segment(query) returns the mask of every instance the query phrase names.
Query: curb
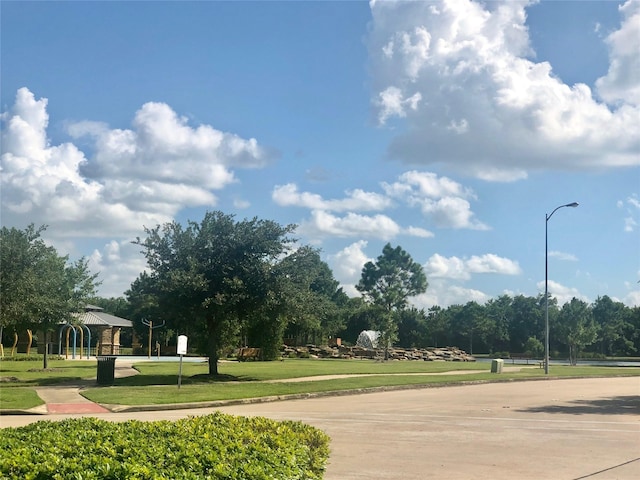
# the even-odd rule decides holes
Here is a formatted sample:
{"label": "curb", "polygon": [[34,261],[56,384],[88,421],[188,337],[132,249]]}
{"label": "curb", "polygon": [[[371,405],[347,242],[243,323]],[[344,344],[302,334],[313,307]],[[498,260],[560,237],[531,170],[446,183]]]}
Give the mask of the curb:
{"label": "curb", "polygon": [[205,408],[215,408],[227,406],[266,403],[281,401],[299,400],[317,398],[347,396],[390,391],[412,390],[438,388],[506,382],[538,381],[585,378],[583,377],[546,377],[542,378],[520,379],[490,380],[474,380],[445,383],[421,384],[371,387],[356,389],[306,393],[238,399],[172,404],[127,405],[111,404],[99,404],[113,413],[152,411],[163,411]]}
{"label": "curb", "polygon": [[0,409],[0,416],[9,415],[40,415],[45,416],[48,414],[46,404],[41,405],[37,406],[30,409]]}
{"label": "curb", "polygon": [[[215,408],[227,406],[244,405],[316,398],[347,396],[380,392],[439,388],[509,382],[531,382],[555,380],[570,380],[590,378],[611,378],[607,376],[578,376],[564,377],[551,376],[535,378],[519,378],[480,380],[462,380],[453,382],[371,387],[356,389],[306,393],[237,399],[184,403],[136,405],[106,404],[96,403],[110,412],[115,413],[154,411],[164,411],[194,409]],[[46,403],[35,408],[24,410],[17,409],[11,410],[0,410],[0,416],[7,415],[41,415],[45,418],[48,414]],[[637,375],[618,375],[615,377],[637,377]]]}

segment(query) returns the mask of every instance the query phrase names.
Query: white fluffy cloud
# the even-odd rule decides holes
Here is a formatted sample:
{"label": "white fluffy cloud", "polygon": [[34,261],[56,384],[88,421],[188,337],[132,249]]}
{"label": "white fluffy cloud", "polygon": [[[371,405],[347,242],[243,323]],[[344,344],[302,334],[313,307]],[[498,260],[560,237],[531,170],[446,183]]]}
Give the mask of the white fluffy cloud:
{"label": "white fluffy cloud", "polygon": [[422,238],[428,238],[433,237],[433,233],[423,228],[414,226],[402,227],[390,217],[384,214],[366,215],[350,212],[342,216],[335,215],[327,211],[321,210],[312,210],[309,217],[301,221],[297,231],[314,243],[321,243],[323,239],[331,237],[347,238],[354,237],[376,238],[388,241],[400,235],[404,235]]}
{"label": "white fluffy cloud", "polygon": [[418,308],[423,308],[426,310],[435,305],[445,308],[452,305],[459,304],[465,304],[471,301],[475,301],[481,304],[485,303],[490,297],[482,291],[476,289],[463,287],[459,285],[453,285],[443,279],[429,280],[429,286],[427,292],[412,298],[411,303]]}
{"label": "white fluffy cloud", "polygon": [[[451,282],[458,280],[468,280],[472,273],[520,274],[520,269],[516,262],[489,254],[481,256],[475,256],[465,260],[454,257],[448,259],[436,254],[431,257],[425,267],[429,285],[426,293],[412,297],[411,302],[415,307],[427,309],[434,305],[445,307],[454,304],[462,304],[472,301],[483,303],[489,299],[488,295],[476,289],[464,287]],[[363,266],[366,262],[376,260],[367,256],[365,251],[369,242],[361,240],[349,245],[335,254],[327,255],[327,261],[339,282],[346,293],[351,296],[361,296],[355,287],[360,279]]]}
{"label": "white fluffy cloud", "polygon": [[146,103],[135,115],[132,130],[110,129],[104,124],[86,121],[69,125],[69,133],[75,138],[88,135],[93,141],[93,153],[89,159],[74,143],[51,145],[47,133],[48,123],[47,98],[37,99],[26,87],[17,91],[14,107],[2,114],[2,222],[9,225],[22,225],[22,219],[28,217],[31,223],[50,225],[49,235],[55,237],[102,237],[115,231],[122,235],[130,235],[141,231],[143,225],[150,226],[168,221],[183,207],[214,206],[217,200],[211,190],[220,189],[234,181],[232,167],[258,167],[267,160],[268,154],[254,139],[244,140],[235,135],[221,132],[207,125],[192,128],[166,104]]}
{"label": "white fluffy cloud", "polygon": [[255,139],[244,140],[235,135],[219,131],[208,125],[201,125],[195,128],[188,125],[186,118],[179,117],[167,104],[150,102],[145,104],[136,112],[132,130],[110,129],[105,125],[93,122],[80,122],[69,126],[69,133],[76,138],[88,136],[94,139],[96,151],[94,157],[83,169],[91,178],[139,178],[171,184],[187,184],[207,189],[219,189],[234,181],[230,167],[251,167],[262,166],[266,160],[266,152],[257,143]]}
{"label": "white fluffy cloud", "polygon": [[[590,303],[590,299],[583,295],[574,287],[568,287],[552,280],[548,280],[548,289],[550,297],[557,299],[559,306],[569,302],[574,298]],[[543,293],[545,286],[544,281],[536,283],[538,288]]]}
{"label": "white fluffy cloud", "polygon": [[576,261],[579,259],[573,254],[564,252],[556,251],[549,251],[548,254],[549,257],[553,257],[564,261]]}
{"label": "white fluffy cloud", "polygon": [[396,136],[389,149],[390,155],[412,164],[446,163],[450,167],[487,180],[504,181],[524,178],[527,171],[538,169],[575,169],[640,165],[637,153],[640,143],[640,134],[637,127],[640,113],[638,68],[640,47],[637,37],[639,18],[637,0],[630,0],[621,8],[624,18],[621,28],[608,37],[611,62],[608,74],[597,82],[598,93],[613,106],[598,100],[586,84],[566,85],[553,74],[552,66],[545,62],[534,63],[526,23],[526,7],[532,2],[453,0],[444,0],[437,2],[371,2],[372,24],[369,37],[374,105],[380,123],[388,123],[394,117],[403,117],[407,127]]}
{"label": "white fluffy cloud", "polygon": [[391,184],[383,183],[383,187],[386,193],[393,198],[399,199],[411,206],[418,206],[426,217],[432,220],[436,226],[450,228],[463,228],[483,230],[488,228],[485,224],[475,219],[468,199],[476,199],[474,193],[460,184],[446,177],[439,177],[435,174],[430,172],[409,171],[400,175],[397,181]]}
{"label": "white fluffy cloud", "polygon": [[640,18],[640,1],[628,1],[619,8],[623,18],[620,29],[610,34],[606,39],[610,52],[610,65],[607,75],[597,80],[596,85],[600,96],[609,103],[614,105],[628,103],[636,106],[640,105],[640,61],[639,46]]}
{"label": "white fluffy cloud", "polygon": [[346,198],[342,199],[325,200],[320,195],[307,192],[299,192],[297,186],[290,182],[289,184],[277,186],[273,189],[272,198],[277,205],[284,206],[298,206],[318,210],[341,212],[348,211],[380,211],[389,208],[392,204],[391,200],[383,195],[377,193],[364,191],[360,189],[356,189],[352,191],[348,191]]}
{"label": "white fluffy cloud", "polygon": [[634,290],[636,291],[631,291],[624,297],[623,302],[628,306],[636,307],[640,306],[640,290]]}
{"label": "white fluffy cloud", "polygon": [[111,240],[103,246],[101,250],[95,249],[89,257],[89,267],[92,272],[99,273],[99,278],[105,286],[100,288],[100,295],[106,297],[115,297],[122,296],[125,291],[129,289],[132,282],[138,275],[146,269],[146,260],[140,252],[140,247],[131,243],[131,241],[121,241]]}
{"label": "white fluffy cloud", "polygon": [[295,183],[276,186],[272,192],[272,199],[278,206],[293,206],[311,209],[311,217],[301,221],[299,231],[317,243],[328,236],[377,238],[388,240],[400,235],[429,238],[434,235],[431,231],[422,227],[412,225],[405,227],[400,225],[392,218],[385,214],[365,215],[360,212],[389,210],[398,206],[420,209],[425,221],[438,227],[447,228],[484,230],[490,228],[475,218],[469,201],[477,199],[472,190],[447,177],[441,177],[431,172],[409,171],[401,174],[394,183],[381,182],[383,193],[369,192],[358,189],[346,192],[345,198],[328,200],[315,193],[300,191]]}
{"label": "white fluffy cloud", "polygon": [[81,242],[87,238],[104,239],[106,245],[89,256],[93,272],[98,272],[107,289],[100,290],[102,295],[120,295],[144,268],[145,263],[136,247],[131,246],[128,239],[141,234],[144,227],[171,221],[176,213],[186,207],[214,206],[217,198],[211,191],[223,188],[235,179],[231,168],[258,167],[268,160],[268,153],[253,139],[245,140],[235,135],[221,132],[207,125],[191,127],[168,106],[160,103],[146,103],[135,115],[132,129],[111,129],[104,124],[86,121],[69,125],[69,132],[74,139],[85,135],[93,140],[91,155],[87,155],[71,142],[52,146],[47,134],[49,119],[46,98],[37,99],[28,88],[20,88],[17,93],[14,105],[2,114],[1,187],[1,212],[3,225],[21,228],[29,223],[50,225],[45,233],[47,240],[56,245],[64,245],[67,252],[79,251],[71,240]]}
{"label": "white fluffy cloud", "polygon": [[387,119],[394,116],[399,117],[405,117],[407,109],[412,110],[416,110],[421,99],[421,94],[417,93],[405,99],[401,90],[395,87],[388,87],[387,89],[379,93],[379,100],[376,102],[380,109],[380,112],[378,118],[380,124],[383,125],[386,123]]}
{"label": "white fluffy cloud", "polygon": [[367,247],[368,241],[361,240],[347,246],[335,254],[329,255],[327,259],[328,263],[332,269],[335,278],[339,281],[345,292],[350,296],[359,296],[361,293],[356,290],[355,286],[360,279],[364,264],[375,259],[367,257],[363,250]]}
{"label": "white fluffy cloud", "polygon": [[170,219],[166,212],[157,211],[133,210],[122,202],[106,200],[107,192],[104,184],[82,176],[80,172],[81,165],[87,162],[84,153],[71,143],[51,146],[47,137],[48,118],[46,98],[37,100],[27,88],[21,88],[17,93],[15,103],[11,111],[3,113],[2,148],[1,163],[2,211],[3,223],[10,225],[22,225],[24,217],[37,224],[50,224],[49,235],[56,236],[97,236],[116,227],[120,230],[138,231],[143,224],[155,223]]}
{"label": "white fluffy cloud", "polygon": [[319,210],[312,210],[310,218],[301,221],[298,232],[313,240],[316,240],[331,236],[341,238],[356,237],[377,238],[385,240],[389,240],[401,233],[402,229],[397,223],[388,216],[380,214],[369,216],[350,212],[342,217],[337,216],[325,211]]}
{"label": "white fluffy cloud", "polygon": [[445,257],[439,254],[433,254],[427,261],[424,268],[428,278],[442,278],[460,280],[469,280],[472,274],[483,273],[490,273],[506,275],[518,275],[522,273],[521,269],[518,262],[493,254],[486,254],[479,256],[474,255],[468,258],[450,257]]}

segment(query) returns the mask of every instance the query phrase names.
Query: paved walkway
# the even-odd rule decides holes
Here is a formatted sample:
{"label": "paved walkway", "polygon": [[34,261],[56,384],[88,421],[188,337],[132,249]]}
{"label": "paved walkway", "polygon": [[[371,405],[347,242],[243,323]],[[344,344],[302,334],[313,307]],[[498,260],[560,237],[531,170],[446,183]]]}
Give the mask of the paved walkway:
{"label": "paved walkway", "polygon": [[[40,414],[75,414],[108,413],[108,409],[87,399],[80,394],[81,389],[96,386],[96,380],[83,380],[74,382],[67,384],[61,384],[49,386],[36,387],[36,393],[46,404],[30,409],[27,413]],[[115,364],[114,377],[119,378],[136,375],[139,373],[131,366],[140,360],[131,361],[124,359],[118,359]],[[2,418],[0,418],[0,423],[2,423]]]}

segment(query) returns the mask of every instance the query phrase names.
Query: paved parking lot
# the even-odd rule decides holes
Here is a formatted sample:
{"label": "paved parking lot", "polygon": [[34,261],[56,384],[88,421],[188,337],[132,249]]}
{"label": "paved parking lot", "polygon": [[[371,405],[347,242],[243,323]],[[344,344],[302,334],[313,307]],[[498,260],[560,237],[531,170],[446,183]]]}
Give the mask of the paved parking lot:
{"label": "paved parking lot", "polygon": [[[517,480],[635,480],[640,478],[640,377],[557,380],[499,383],[398,391],[224,407],[217,409],[231,414],[268,416],[272,418],[300,420],[323,429],[332,437],[332,453],[325,480],[349,480],[364,479],[405,480],[410,479]],[[211,409],[99,414],[94,415],[112,420],[137,419],[175,419],[189,415],[210,413]],[[69,415],[49,415],[45,417],[22,416],[0,417],[3,426],[23,424],[40,419],[64,418]]]}
{"label": "paved parking lot", "polygon": [[295,418],[324,429],[333,438],[331,462],[326,480],[383,479],[387,480],[416,479],[529,479],[544,480],[605,479],[636,480],[640,478],[640,378],[521,382],[376,393],[352,397],[332,398],[225,408],[226,413],[260,415],[276,418]]}

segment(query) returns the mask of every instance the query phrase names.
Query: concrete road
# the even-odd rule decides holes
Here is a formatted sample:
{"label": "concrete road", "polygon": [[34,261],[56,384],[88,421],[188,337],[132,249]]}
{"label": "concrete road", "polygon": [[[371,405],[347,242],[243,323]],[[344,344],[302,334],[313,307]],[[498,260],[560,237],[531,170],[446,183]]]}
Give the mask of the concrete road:
{"label": "concrete road", "polygon": [[[267,416],[272,418],[300,420],[323,429],[332,438],[330,463],[325,476],[325,480],[354,480],[359,479],[404,480],[411,479],[514,480],[635,480],[640,479],[640,377],[557,380],[500,383],[375,393],[369,394],[223,407],[217,409],[230,414]],[[211,413],[210,409],[100,414],[93,415],[111,420],[138,419],[174,419],[190,415]],[[14,426],[38,420],[64,418],[69,415],[0,417],[1,426]]]}

